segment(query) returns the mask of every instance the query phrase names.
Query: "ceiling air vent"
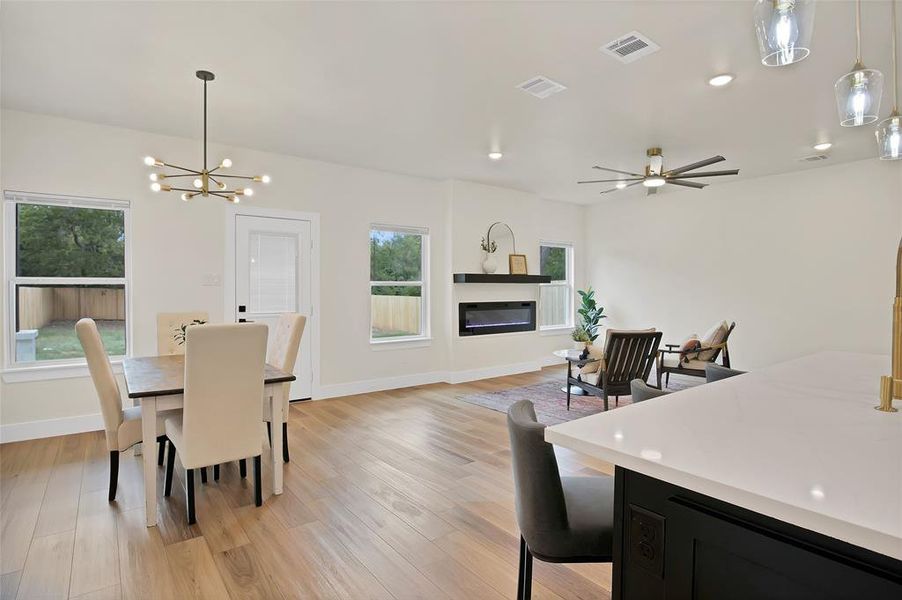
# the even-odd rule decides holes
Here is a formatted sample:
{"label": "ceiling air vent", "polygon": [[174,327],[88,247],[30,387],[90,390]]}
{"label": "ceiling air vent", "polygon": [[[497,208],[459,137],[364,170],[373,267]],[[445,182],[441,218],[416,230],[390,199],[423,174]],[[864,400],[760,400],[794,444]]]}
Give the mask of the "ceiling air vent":
{"label": "ceiling air vent", "polygon": [[516,86],[520,89],[538,98],[543,99],[548,97],[556,93],[566,90],[566,86],[542,76],[536,76]]}
{"label": "ceiling air vent", "polygon": [[659,50],[659,46],[647,37],[637,31],[632,31],[606,44],[600,48],[602,52],[611,56],[623,63],[630,63]]}
{"label": "ceiling air vent", "polygon": [[827,154],[814,154],[816,155],[811,155],[799,158],[798,161],[803,162],[817,162],[825,160],[829,158]]}

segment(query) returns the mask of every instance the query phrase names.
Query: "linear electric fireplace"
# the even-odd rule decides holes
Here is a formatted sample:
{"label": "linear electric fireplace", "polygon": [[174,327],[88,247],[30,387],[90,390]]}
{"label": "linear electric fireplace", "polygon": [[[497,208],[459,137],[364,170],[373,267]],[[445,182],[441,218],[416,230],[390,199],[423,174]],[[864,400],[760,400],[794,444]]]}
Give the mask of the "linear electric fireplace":
{"label": "linear electric fireplace", "polygon": [[489,302],[459,303],[459,336],[483,335],[523,331],[532,331],[536,329],[536,301],[516,301],[514,302]]}

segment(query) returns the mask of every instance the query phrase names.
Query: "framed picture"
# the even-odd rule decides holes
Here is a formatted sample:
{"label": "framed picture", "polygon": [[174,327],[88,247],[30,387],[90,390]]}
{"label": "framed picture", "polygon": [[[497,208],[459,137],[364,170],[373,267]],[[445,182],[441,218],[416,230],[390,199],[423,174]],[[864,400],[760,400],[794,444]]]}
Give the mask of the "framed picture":
{"label": "framed picture", "polygon": [[527,262],[526,255],[522,254],[509,254],[509,273],[513,275],[524,275],[528,274],[527,267]]}

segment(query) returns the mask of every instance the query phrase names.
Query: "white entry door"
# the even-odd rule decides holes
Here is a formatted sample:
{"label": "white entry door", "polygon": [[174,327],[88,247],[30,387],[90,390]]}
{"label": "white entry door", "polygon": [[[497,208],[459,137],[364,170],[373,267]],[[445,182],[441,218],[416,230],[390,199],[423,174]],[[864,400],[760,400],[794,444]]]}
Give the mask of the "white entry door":
{"label": "white entry door", "polygon": [[311,398],[312,382],[311,263],[311,221],[295,219],[236,215],[235,246],[236,321],[258,322],[273,326],[282,313],[297,312],[306,316],[307,321],[294,372],[297,379],[291,386],[289,398],[293,400]]}

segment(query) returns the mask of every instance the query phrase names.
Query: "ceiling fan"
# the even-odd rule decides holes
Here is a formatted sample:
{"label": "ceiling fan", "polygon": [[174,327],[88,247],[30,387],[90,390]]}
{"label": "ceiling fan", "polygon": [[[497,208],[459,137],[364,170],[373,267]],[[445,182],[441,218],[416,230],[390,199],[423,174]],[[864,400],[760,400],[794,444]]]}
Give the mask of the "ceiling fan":
{"label": "ceiling fan", "polygon": [[644,185],[647,189],[647,195],[656,193],[658,187],[668,184],[699,189],[705,188],[707,184],[686,180],[694,178],[733,175],[740,173],[738,169],[689,173],[690,172],[725,160],[724,156],[716,156],[684,166],[664,171],[663,166],[663,157],[661,148],[655,147],[647,149],[648,162],[644,174],[630,172],[598,166],[592,168],[628,176],[627,178],[578,181],[577,184],[610,183],[616,183],[615,187],[599,193],[603,194],[617,191],[640,184]]}

